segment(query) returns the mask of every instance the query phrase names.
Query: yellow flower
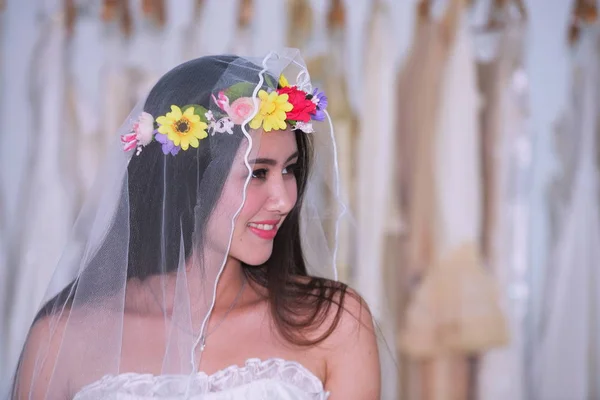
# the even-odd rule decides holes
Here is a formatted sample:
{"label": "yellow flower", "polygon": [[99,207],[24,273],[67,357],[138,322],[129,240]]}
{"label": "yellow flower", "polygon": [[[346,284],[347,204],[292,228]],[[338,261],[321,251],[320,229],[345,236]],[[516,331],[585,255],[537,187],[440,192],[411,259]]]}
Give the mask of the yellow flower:
{"label": "yellow flower", "polygon": [[280,76],[279,83],[280,87],[288,87],[290,86],[288,81],[286,77],[282,74]]}
{"label": "yellow flower", "polygon": [[171,111],[164,116],[157,117],[156,121],[159,125],[158,132],[167,135],[168,139],[172,141],[174,145],[180,147],[186,151],[190,146],[196,148],[200,145],[198,141],[207,137],[207,124],[201,121],[200,116],[194,114],[194,108],[189,106],[183,114],[179,106],[171,105]]}
{"label": "yellow flower", "polygon": [[259,111],[250,123],[250,127],[253,129],[263,128],[265,132],[269,132],[273,130],[287,129],[287,125],[285,121],[287,117],[286,112],[292,111],[293,107],[292,104],[288,102],[289,97],[286,93],[281,95],[274,91],[269,94],[265,90],[260,90],[258,94],[261,101]]}

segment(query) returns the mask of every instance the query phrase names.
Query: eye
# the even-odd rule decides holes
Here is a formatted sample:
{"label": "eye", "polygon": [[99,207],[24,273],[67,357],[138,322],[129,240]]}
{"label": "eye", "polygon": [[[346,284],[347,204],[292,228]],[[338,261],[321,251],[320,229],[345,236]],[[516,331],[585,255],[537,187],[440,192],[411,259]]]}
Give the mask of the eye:
{"label": "eye", "polygon": [[293,174],[294,174],[298,171],[299,167],[298,164],[291,164],[284,168],[282,172],[284,175]]}
{"label": "eye", "polygon": [[256,179],[265,180],[268,172],[268,170],[263,168],[264,169],[258,169],[253,171],[252,176],[252,178]]}

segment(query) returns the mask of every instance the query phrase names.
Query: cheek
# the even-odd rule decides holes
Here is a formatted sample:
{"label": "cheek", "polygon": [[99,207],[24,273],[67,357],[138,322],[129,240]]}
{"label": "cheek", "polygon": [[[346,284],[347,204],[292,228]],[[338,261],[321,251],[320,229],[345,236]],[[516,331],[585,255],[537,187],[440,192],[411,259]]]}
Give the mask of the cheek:
{"label": "cheek", "polygon": [[[248,185],[246,197],[246,200],[237,220],[236,226],[238,231],[242,232],[248,222],[250,222],[261,210],[268,199],[268,193],[260,187],[253,187],[252,185]],[[296,204],[298,195],[297,188],[297,184],[295,179],[290,179],[285,181],[285,188],[288,200],[289,200],[291,209]]]}
{"label": "cheek", "polygon": [[205,242],[203,245],[217,253],[225,251],[231,236],[231,218],[229,210],[223,207],[216,206],[209,219],[205,231]]}
{"label": "cheek", "polygon": [[296,203],[298,198],[298,194],[297,183],[296,179],[290,179],[290,180],[286,182],[286,190],[288,198],[289,199],[292,206],[293,207]]}
{"label": "cheek", "polygon": [[[208,223],[207,232],[211,232],[206,238],[222,244],[229,242],[231,234],[231,227],[232,221],[242,202],[242,197],[241,193],[243,188],[243,182],[229,178],[223,188],[222,193],[212,212]],[[241,213],[237,220],[241,220]]]}
{"label": "cheek", "polygon": [[267,198],[263,195],[262,191],[257,188],[252,187],[252,185],[248,185],[245,202],[240,213],[238,220],[238,225],[241,224],[245,225],[252,220],[253,217],[259,213]]}

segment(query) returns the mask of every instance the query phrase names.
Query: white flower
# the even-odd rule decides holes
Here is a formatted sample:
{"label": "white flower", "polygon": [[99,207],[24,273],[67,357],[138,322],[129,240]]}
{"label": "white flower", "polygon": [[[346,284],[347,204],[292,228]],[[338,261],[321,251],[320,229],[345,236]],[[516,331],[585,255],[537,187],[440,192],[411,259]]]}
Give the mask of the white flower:
{"label": "white flower", "polygon": [[137,140],[139,145],[144,146],[148,145],[152,141],[154,134],[154,118],[149,113],[143,112],[140,116],[137,122],[134,124],[133,129],[136,135]]}
{"label": "white flower", "polygon": [[213,121],[214,119],[214,118],[213,114],[211,110],[208,110],[205,114],[206,119],[209,121]]}
{"label": "white flower", "polygon": [[233,131],[234,123],[231,119],[227,118],[224,118],[223,125],[225,132],[227,132],[229,134],[233,134]]}
{"label": "white flower", "polygon": [[299,120],[293,128],[295,130],[300,130],[305,133],[314,133],[314,131],[312,123],[307,123],[300,121]]}
{"label": "white flower", "polygon": [[211,135],[213,135],[216,133],[225,133],[233,134],[233,128],[234,124],[232,120],[226,117],[210,123],[210,129],[212,130]]}

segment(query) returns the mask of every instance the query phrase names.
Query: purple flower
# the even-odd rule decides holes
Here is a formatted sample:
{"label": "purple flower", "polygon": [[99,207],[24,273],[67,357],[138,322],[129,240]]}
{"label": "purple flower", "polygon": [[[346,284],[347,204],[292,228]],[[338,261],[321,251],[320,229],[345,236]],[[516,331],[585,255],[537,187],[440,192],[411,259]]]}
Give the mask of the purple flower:
{"label": "purple flower", "polygon": [[166,134],[158,133],[160,132],[155,131],[156,133],[155,138],[158,142],[162,144],[162,150],[165,155],[169,154],[175,155],[179,152],[180,148],[179,146],[175,146],[173,142],[169,140]]}
{"label": "purple flower", "polygon": [[312,101],[317,105],[315,114],[313,114],[312,119],[314,120],[321,121],[325,120],[326,116],[325,114],[325,110],[328,104],[328,100],[327,97],[323,91],[319,91],[316,87],[313,92],[313,96]]}

